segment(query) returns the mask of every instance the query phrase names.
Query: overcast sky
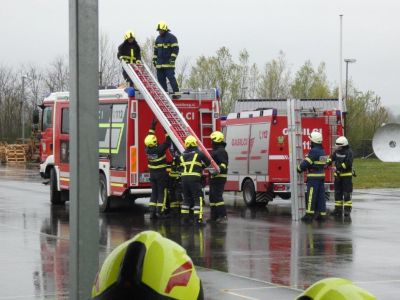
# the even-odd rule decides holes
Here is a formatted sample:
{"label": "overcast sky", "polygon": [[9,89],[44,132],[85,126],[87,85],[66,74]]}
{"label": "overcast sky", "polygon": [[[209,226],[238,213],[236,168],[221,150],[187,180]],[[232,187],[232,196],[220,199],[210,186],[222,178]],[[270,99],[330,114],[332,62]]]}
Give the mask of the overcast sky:
{"label": "overcast sky", "polygon": [[[228,47],[236,60],[240,50],[246,48],[250,54],[250,59],[261,67],[267,62],[277,57],[280,50],[285,53],[293,74],[309,58],[315,67],[322,61],[326,63],[328,79],[332,85],[339,82],[339,15],[343,13],[343,58],[357,58],[357,63],[349,65],[349,76],[360,91],[374,90],[381,97],[384,105],[395,107],[400,114],[400,0],[263,0],[171,0],[167,1],[149,0],[145,1],[125,0],[99,0],[99,24],[101,32],[105,32],[116,46],[120,43],[124,32],[133,28],[140,43],[156,33],[155,28],[158,21],[165,20],[178,39],[180,47],[180,56],[191,59],[192,64],[199,55],[212,55],[222,46]],[[0,51],[0,65],[17,66],[23,63],[46,65],[58,55],[68,55],[68,0],[1,0],[0,21],[0,35],[2,41]],[[345,79],[345,64],[343,64],[343,82]]]}

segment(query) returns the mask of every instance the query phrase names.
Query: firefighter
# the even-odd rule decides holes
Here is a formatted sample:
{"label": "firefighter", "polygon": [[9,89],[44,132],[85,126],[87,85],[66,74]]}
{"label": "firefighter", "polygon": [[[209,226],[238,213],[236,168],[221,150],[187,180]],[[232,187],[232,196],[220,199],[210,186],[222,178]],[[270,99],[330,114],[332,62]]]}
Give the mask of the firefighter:
{"label": "firefighter", "polygon": [[209,195],[211,214],[210,217],[209,222],[224,223],[227,221],[227,217],[226,210],[223,198],[224,187],[227,179],[228,161],[228,154],[226,150],[225,151],[226,144],[224,141],[224,136],[222,132],[218,131],[214,131],[210,136],[212,143],[212,151],[211,155],[214,160],[218,165],[220,169],[220,172],[216,174],[210,174],[210,180],[209,184],[210,188]]}
{"label": "firefighter", "polygon": [[187,254],[185,249],[175,242],[154,231],[143,231],[131,239],[123,243],[117,247],[107,256],[96,277],[92,290],[92,299],[97,300],[118,300],[141,299],[186,299],[203,300],[204,298],[202,283],[197,273],[192,260]]}
{"label": "firefighter", "polygon": [[334,162],[334,175],[335,203],[335,207],[332,215],[336,217],[342,217],[344,207],[344,216],[349,218],[352,208],[352,196],[353,186],[352,182],[353,170],[352,166],[353,164],[353,153],[345,136],[341,136],[336,139],[335,144],[337,148],[334,152],[329,160],[329,164]]}
{"label": "firefighter", "polygon": [[165,91],[168,92],[167,81],[167,77],[173,91],[173,99],[180,99],[179,89],[177,81],[175,77],[175,64],[179,51],[179,47],[177,39],[170,31],[167,24],[163,21],[160,21],[157,25],[157,30],[159,34],[155,41],[154,48],[153,64],[157,71],[157,78],[160,84]]}
{"label": "firefighter", "polygon": [[183,203],[181,207],[181,215],[183,224],[190,222],[190,212],[192,211],[195,223],[199,225],[203,225],[203,195],[201,178],[203,169],[209,166],[211,162],[204,153],[199,150],[197,146],[197,141],[195,137],[190,134],[185,140],[185,150],[180,157],[182,172],[181,176],[182,180],[183,196]]}
{"label": "firefighter", "polygon": [[180,155],[181,155],[173,143],[170,149],[172,156],[172,160],[170,164],[169,176],[168,185],[168,202],[170,208],[171,216],[177,218],[181,215],[180,214],[181,205],[183,201],[182,192],[181,172],[180,159]]}
{"label": "firefighter", "polygon": [[326,166],[325,152],[322,146],[323,137],[321,133],[317,131],[313,131],[309,137],[311,144],[311,149],[305,158],[297,167],[297,171],[300,173],[308,170],[307,179],[306,206],[306,214],[302,217],[302,221],[311,223],[314,218],[319,221],[324,221],[326,218],[326,204],[324,184],[325,182],[325,164]]}
{"label": "firefighter", "polygon": [[155,129],[157,122],[154,118],[151,127],[145,139],[145,150],[148,160],[148,167],[150,171],[150,180],[152,187],[151,197],[149,205],[150,205],[150,218],[153,219],[159,218],[164,212],[166,204],[168,174],[166,170],[167,166],[166,159],[166,152],[171,144],[171,138],[167,135],[164,143],[158,146],[157,138],[155,135]]}
{"label": "firefighter", "polygon": [[[141,50],[135,38],[135,35],[133,31],[130,30],[124,33],[124,42],[118,47],[118,51],[117,56],[119,60],[123,60],[127,63],[132,64],[140,64],[141,62]],[[124,72],[122,72],[124,79],[128,82],[130,87],[133,87],[133,83],[125,71],[126,70],[121,70]]]}

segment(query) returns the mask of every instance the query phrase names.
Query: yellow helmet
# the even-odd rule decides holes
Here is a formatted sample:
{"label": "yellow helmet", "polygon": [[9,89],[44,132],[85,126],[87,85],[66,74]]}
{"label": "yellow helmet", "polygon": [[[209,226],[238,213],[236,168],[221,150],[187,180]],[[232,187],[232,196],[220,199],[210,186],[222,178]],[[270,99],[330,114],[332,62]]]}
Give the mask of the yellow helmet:
{"label": "yellow helmet", "polygon": [[224,136],[222,132],[218,131],[214,131],[210,136],[211,140],[216,143],[220,143],[224,141]]}
{"label": "yellow helmet", "polygon": [[124,35],[124,40],[127,40],[131,38],[135,38],[135,35],[133,31],[129,30],[130,31],[126,31]]}
{"label": "yellow helmet", "polygon": [[195,137],[191,135],[189,135],[185,140],[185,146],[186,148],[191,146],[196,147],[197,145],[197,141]]}
{"label": "yellow helmet", "polygon": [[158,30],[169,31],[169,29],[167,23],[163,21],[159,21],[161,22],[158,22],[156,31],[157,30],[158,32]]}
{"label": "yellow helmet", "polygon": [[157,137],[153,134],[149,134],[151,135],[147,135],[144,141],[145,145],[148,147],[153,147],[157,145]]}
{"label": "yellow helmet", "polygon": [[185,249],[178,244],[171,240],[163,237],[157,232],[153,231],[143,231],[131,239],[121,244],[110,253],[105,260],[96,277],[94,285],[92,289],[92,299],[100,300],[111,299],[195,299],[201,300],[204,298],[201,280],[198,276],[192,261],[187,254]]}
{"label": "yellow helmet", "polygon": [[339,278],[326,278],[315,283],[311,286],[299,296],[296,300],[329,300],[333,299],[338,300],[376,300],[375,296],[353,284],[350,280]]}

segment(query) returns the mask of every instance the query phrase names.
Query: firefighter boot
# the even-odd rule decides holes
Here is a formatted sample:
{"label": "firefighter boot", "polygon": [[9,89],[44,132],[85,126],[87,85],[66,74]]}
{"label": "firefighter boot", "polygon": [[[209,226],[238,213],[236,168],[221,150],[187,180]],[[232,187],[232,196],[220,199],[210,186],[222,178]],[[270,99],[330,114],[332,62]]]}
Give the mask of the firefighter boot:
{"label": "firefighter boot", "polygon": [[346,217],[350,217],[351,212],[352,208],[351,206],[345,206],[344,209],[344,216]]}
{"label": "firefighter boot", "polygon": [[342,215],[343,211],[342,206],[335,206],[334,211],[331,212],[331,215],[334,217],[342,217]]}
{"label": "firefighter boot", "polygon": [[313,221],[314,217],[314,215],[312,214],[306,213],[301,219],[302,222],[307,223],[311,223]]}
{"label": "firefighter boot", "polygon": [[326,212],[319,212],[316,218],[315,218],[317,221],[321,223],[326,221]]}

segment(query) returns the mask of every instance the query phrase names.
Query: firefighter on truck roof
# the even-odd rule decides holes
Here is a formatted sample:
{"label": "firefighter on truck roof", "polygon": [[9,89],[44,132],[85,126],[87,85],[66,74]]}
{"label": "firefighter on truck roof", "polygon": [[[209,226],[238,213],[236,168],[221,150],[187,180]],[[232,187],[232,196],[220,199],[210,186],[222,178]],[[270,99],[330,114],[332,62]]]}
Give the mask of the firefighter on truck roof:
{"label": "firefighter on truck roof", "polygon": [[182,223],[186,224],[191,221],[190,216],[191,209],[194,216],[194,222],[199,225],[203,225],[203,198],[202,181],[201,183],[203,169],[209,166],[211,162],[204,153],[199,150],[197,145],[197,141],[195,137],[190,134],[185,140],[185,150],[180,157],[182,169],[182,175],[181,173],[183,192],[183,203],[181,207],[181,213]]}
{"label": "firefighter on truck roof", "polygon": [[167,83],[167,78],[169,82],[174,93],[172,97],[174,99],[179,99],[180,97],[178,84],[175,75],[175,64],[179,51],[179,47],[177,39],[170,31],[169,27],[164,21],[160,21],[157,25],[156,29],[159,34],[155,41],[154,47],[153,64],[157,71],[157,78],[160,84],[165,91],[168,92]]}
{"label": "firefighter on truck roof", "polygon": [[161,217],[164,212],[166,203],[167,187],[168,174],[166,170],[167,166],[166,159],[166,152],[171,144],[171,138],[167,135],[164,143],[158,146],[157,138],[155,135],[155,128],[157,123],[156,119],[153,119],[151,126],[144,142],[146,147],[145,149],[148,160],[148,167],[150,171],[150,180],[152,188],[150,203],[150,218],[155,219]]}
{"label": "firefighter on truck roof", "polygon": [[[130,30],[124,33],[124,42],[118,47],[118,51],[117,56],[119,60],[124,60],[126,63],[131,64],[140,64],[141,62],[141,51],[140,47],[136,41],[134,31]],[[124,78],[127,83],[128,81],[130,87],[133,87],[133,83],[125,71],[124,69],[122,73]]]}
{"label": "firefighter on truck roof", "polygon": [[325,152],[322,146],[323,137],[321,133],[317,131],[313,131],[309,137],[311,141],[311,149],[305,158],[297,167],[297,172],[308,171],[307,178],[306,207],[306,212],[302,219],[305,222],[312,222],[314,218],[319,221],[324,221],[326,218],[326,204],[324,182],[325,184],[325,169],[326,161]]}
{"label": "firefighter on truck roof", "polygon": [[330,164],[334,162],[335,169],[334,174],[335,205],[334,211],[332,213],[333,216],[338,217],[342,217],[343,213],[345,217],[349,217],[352,209],[352,196],[353,186],[352,182],[353,172],[353,153],[349,145],[347,138],[343,136],[339,136],[336,140],[335,144],[337,148],[329,159],[328,163]]}
{"label": "firefighter on truck roof", "polygon": [[212,151],[211,155],[220,168],[220,173],[214,174],[210,174],[210,184],[209,182],[210,189],[209,196],[211,213],[209,221],[219,223],[223,223],[227,221],[226,209],[223,198],[224,187],[227,180],[228,160],[228,154],[226,150],[225,151],[226,144],[224,141],[224,136],[222,132],[218,131],[214,131],[210,136],[212,143]]}

